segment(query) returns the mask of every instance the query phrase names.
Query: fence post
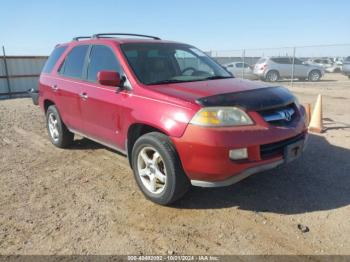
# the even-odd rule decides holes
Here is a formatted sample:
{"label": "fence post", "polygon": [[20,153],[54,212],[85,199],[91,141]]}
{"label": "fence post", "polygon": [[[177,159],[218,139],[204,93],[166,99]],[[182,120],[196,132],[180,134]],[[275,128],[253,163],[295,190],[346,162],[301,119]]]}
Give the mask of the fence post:
{"label": "fence post", "polygon": [[244,79],[244,71],[245,67],[244,69],[245,59],[245,49],[243,49],[242,54],[242,64],[243,62],[242,71],[242,79]]}
{"label": "fence post", "polygon": [[7,82],[8,92],[9,92],[9,96],[11,99],[11,93],[12,93],[11,91],[10,82],[7,63],[6,57],[5,48],[6,47],[2,46],[3,56],[4,66],[5,70],[5,74]]}
{"label": "fence post", "polygon": [[293,47],[293,52],[292,65],[291,80],[291,87],[293,87],[294,79],[295,62],[296,47]]}

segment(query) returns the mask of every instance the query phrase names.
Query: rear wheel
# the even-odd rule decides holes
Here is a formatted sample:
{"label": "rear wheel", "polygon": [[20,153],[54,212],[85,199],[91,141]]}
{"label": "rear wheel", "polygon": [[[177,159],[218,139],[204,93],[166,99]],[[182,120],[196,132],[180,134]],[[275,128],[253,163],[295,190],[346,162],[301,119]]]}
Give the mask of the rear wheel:
{"label": "rear wheel", "polygon": [[310,81],[314,81],[312,82],[319,81],[321,77],[321,75],[320,71],[316,70],[312,70],[309,74],[308,79]]}
{"label": "rear wheel", "polygon": [[69,131],[62,121],[56,106],[52,105],[48,107],[46,114],[47,129],[48,131],[49,137],[52,143],[56,146],[60,148],[65,148],[69,146],[72,142],[74,138],[74,134]]}
{"label": "rear wheel", "polygon": [[279,75],[278,71],[272,70],[270,71],[266,74],[265,80],[266,78],[266,81],[270,82],[274,82],[278,81],[279,77]]}
{"label": "rear wheel", "polygon": [[181,162],[173,145],[169,138],[164,134],[156,132],[151,132],[140,137],[135,144],[132,151],[132,166],[136,182],[143,193],[146,197],[157,204],[168,205],[179,199],[188,191],[190,183],[182,168]]}

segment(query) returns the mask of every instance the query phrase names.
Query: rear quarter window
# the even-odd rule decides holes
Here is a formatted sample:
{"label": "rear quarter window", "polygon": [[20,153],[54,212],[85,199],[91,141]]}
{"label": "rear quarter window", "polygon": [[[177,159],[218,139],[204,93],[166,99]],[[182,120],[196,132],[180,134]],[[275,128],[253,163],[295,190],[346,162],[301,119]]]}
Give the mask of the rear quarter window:
{"label": "rear quarter window", "polygon": [[59,47],[55,48],[49,57],[44,66],[42,70],[42,72],[46,73],[50,73],[53,69],[58,60],[66,49],[68,47],[64,46]]}
{"label": "rear quarter window", "polygon": [[260,58],[257,62],[257,64],[261,64],[266,62],[266,59],[264,58]]}
{"label": "rear quarter window", "polygon": [[289,58],[288,57],[285,57],[281,58],[271,58],[272,61],[279,64],[291,64],[291,62]]}

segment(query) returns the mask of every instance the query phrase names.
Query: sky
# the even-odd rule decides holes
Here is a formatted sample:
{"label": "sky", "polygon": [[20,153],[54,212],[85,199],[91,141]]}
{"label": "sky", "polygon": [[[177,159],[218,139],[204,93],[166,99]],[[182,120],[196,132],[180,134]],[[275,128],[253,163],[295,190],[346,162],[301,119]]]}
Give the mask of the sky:
{"label": "sky", "polygon": [[179,41],[191,44],[205,51],[216,50],[234,50],[276,47],[350,43],[350,1],[346,0],[320,1],[312,0],[308,1],[304,0],[283,1],[267,0],[262,1],[220,0],[215,1],[177,0],[167,1],[163,0],[125,0],[121,1],[115,0],[86,1],[62,0],[58,1],[52,0],[23,1],[19,0],[2,0],[0,7],[1,11],[0,20],[0,44],[5,46],[8,55],[48,55],[56,44],[70,41],[72,37],[80,35],[90,35],[103,32],[139,33],[159,36],[163,39]]}

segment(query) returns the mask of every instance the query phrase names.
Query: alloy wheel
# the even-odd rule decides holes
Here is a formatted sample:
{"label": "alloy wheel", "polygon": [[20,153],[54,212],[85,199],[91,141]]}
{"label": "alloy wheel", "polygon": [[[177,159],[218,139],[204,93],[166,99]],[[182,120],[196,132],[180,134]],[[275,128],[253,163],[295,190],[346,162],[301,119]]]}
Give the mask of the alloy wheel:
{"label": "alloy wheel", "polygon": [[268,75],[268,80],[272,82],[276,82],[278,79],[278,74],[275,72],[270,72]]}
{"label": "alloy wheel", "polygon": [[55,142],[59,140],[59,139],[58,121],[56,117],[53,113],[50,113],[48,117],[48,124],[50,135]]}
{"label": "alloy wheel", "polygon": [[143,184],[148,191],[154,194],[159,194],[163,192],[165,188],[166,184],[167,177],[167,173],[164,161],[159,153],[155,148],[149,146],[141,149],[138,155],[137,162],[138,174]]}

